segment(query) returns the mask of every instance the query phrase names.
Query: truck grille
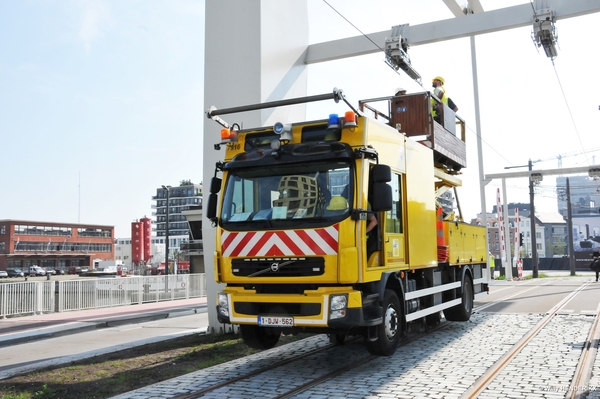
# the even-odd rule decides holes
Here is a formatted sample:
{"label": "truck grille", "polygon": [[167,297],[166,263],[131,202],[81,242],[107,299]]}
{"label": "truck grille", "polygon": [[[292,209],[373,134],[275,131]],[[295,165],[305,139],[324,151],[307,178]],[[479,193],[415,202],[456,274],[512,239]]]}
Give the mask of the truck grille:
{"label": "truck grille", "polygon": [[239,276],[268,277],[290,277],[313,276],[324,275],[324,258],[275,258],[273,259],[234,259],[232,262],[232,275]]}

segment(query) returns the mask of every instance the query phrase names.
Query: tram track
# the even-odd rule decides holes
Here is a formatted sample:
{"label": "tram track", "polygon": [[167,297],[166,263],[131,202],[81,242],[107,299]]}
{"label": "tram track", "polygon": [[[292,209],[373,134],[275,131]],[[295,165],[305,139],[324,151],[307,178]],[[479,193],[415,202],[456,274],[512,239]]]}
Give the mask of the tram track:
{"label": "tram track", "polygon": [[591,329],[584,347],[573,378],[570,387],[567,397],[572,399],[581,397],[590,390],[589,383],[594,363],[598,352],[598,348],[600,340],[600,312],[597,312]]}
{"label": "tram track", "polygon": [[[315,349],[300,355],[280,361],[239,376],[230,378],[226,380],[190,393],[185,394],[174,397],[173,399],[192,399],[199,398],[207,394],[232,385],[237,383],[290,364],[305,358],[332,349],[338,345],[330,344],[323,347]],[[367,355],[352,363],[345,365],[316,378],[310,380],[286,392],[274,397],[274,399],[286,399],[328,380],[343,374],[348,371],[361,366],[379,357],[378,356]],[[446,321],[439,325],[428,330],[408,337],[399,343],[399,347],[407,345],[417,340],[425,335],[443,329],[454,322]],[[513,294],[502,298],[496,301],[474,308],[472,312],[477,312],[504,300],[511,298],[516,294]],[[359,340],[359,336],[346,341],[348,343]],[[539,287],[533,287],[528,290],[534,289]]]}
{"label": "tram track", "polygon": [[[173,399],[193,399],[202,397],[207,394],[259,375],[291,364],[295,362],[341,346],[333,344],[329,344],[297,356],[289,358],[244,374],[193,392],[173,397]],[[362,366],[367,363],[381,357],[373,355],[366,355],[322,375],[312,378],[301,384],[275,396],[272,396],[273,399],[284,399],[292,397],[323,382],[343,374],[351,370]],[[451,322],[446,321],[425,331],[410,335],[399,343],[398,348],[407,345],[430,333],[441,330],[447,327]],[[363,339],[358,336],[345,341],[349,343]]]}
{"label": "tram track", "polygon": [[[579,287],[564,298],[551,309],[546,314],[540,321],[499,359],[480,377],[470,387],[460,398],[465,399],[477,398],[515,357],[538,335],[543,328],[547,326],[550,322],[558,313],[562,309],[578,294],[590,283],[586,282]],[[590,368],[595,356],[591,356],[591,350],[589,360],[585,360],[586,364],[578,367],[581,378],[585,378],[584,372]],[[597,336],[599,325],[597,316],[590,333],[591,336]],[[579,383],[583,383],[577,375],[576,370],[576,377]],[[588,338],[588,344],[591,339]]]}

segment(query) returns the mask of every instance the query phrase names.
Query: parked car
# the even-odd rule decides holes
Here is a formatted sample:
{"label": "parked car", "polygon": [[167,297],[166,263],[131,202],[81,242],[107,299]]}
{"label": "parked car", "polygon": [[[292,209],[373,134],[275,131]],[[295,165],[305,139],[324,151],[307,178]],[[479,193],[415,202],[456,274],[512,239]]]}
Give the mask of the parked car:
{"label": "parked car", "polygon": [[7,269],[8,278],[9,277],[24,277],[24,274],[22,270],[20,269]]}
{"label": "parked car", "polygon": [[38,266],[31,266],[29,269],[29,271],[28,275],[31,276],[44,276],[46,275],[46,271],[40,267]]}
{"label": "parked car", "polygon": [[63,269],[56,269],[54,270],[56,275],[63,275],[65,274],[65,270]]}
{"label": "parked car", "polygon": [[46,273],[46,275],[55,275],[56,273],[56,271],[52,268],[48,268],[44,269]]}
{"label": "parked car", "polygon": [[8,278],[8,274],[7,271],[0,271],[0,278]]}

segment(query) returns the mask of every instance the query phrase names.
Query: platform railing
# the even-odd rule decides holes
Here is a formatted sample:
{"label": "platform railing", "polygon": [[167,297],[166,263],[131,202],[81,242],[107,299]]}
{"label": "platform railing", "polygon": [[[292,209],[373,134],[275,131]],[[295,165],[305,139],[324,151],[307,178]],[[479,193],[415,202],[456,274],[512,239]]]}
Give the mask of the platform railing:
{"label": "platform railing", "polygon": [[179,274],[181,275],[119,277],[87,279],[21,282],[0,284],[0,318],[22,315],[73,311],[111,307],[162,301],[168,301],[206,296],[205,274]]}

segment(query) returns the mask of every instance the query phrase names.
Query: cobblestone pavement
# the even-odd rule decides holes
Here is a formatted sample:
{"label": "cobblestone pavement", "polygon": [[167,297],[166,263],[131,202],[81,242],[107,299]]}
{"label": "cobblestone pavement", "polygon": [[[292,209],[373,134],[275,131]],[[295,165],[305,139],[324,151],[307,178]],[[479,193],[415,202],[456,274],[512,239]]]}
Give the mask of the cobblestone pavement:
{"label": "cobblestone pavement", "polygon": [[[446,327],[399,348],[394,356],[378,358],[295,396],[304,399],[339,398],[458,398],[482,375],[530,330],[540,321],[543,315],[535,314],[500,314],[482,313],[473,315],[468,323],[450,323]],[[582,315],[557,315],[521,353],[514,358],[479,397],[483,398],[564,398],[594,318]],[[206,394],[204,398],[222,398],[273,397],[336,368],[340,365],[360,361],[367,353],[361,339],[306,358],[283,368],[271,371]],[[119,399],[150,399],[169,398],[194,391],[255,370],[266,365],[327,345],[327,337],[321,335],[187,375],[118,396]],[[598,362],[594,378],[600,378],[600,362]]]}

